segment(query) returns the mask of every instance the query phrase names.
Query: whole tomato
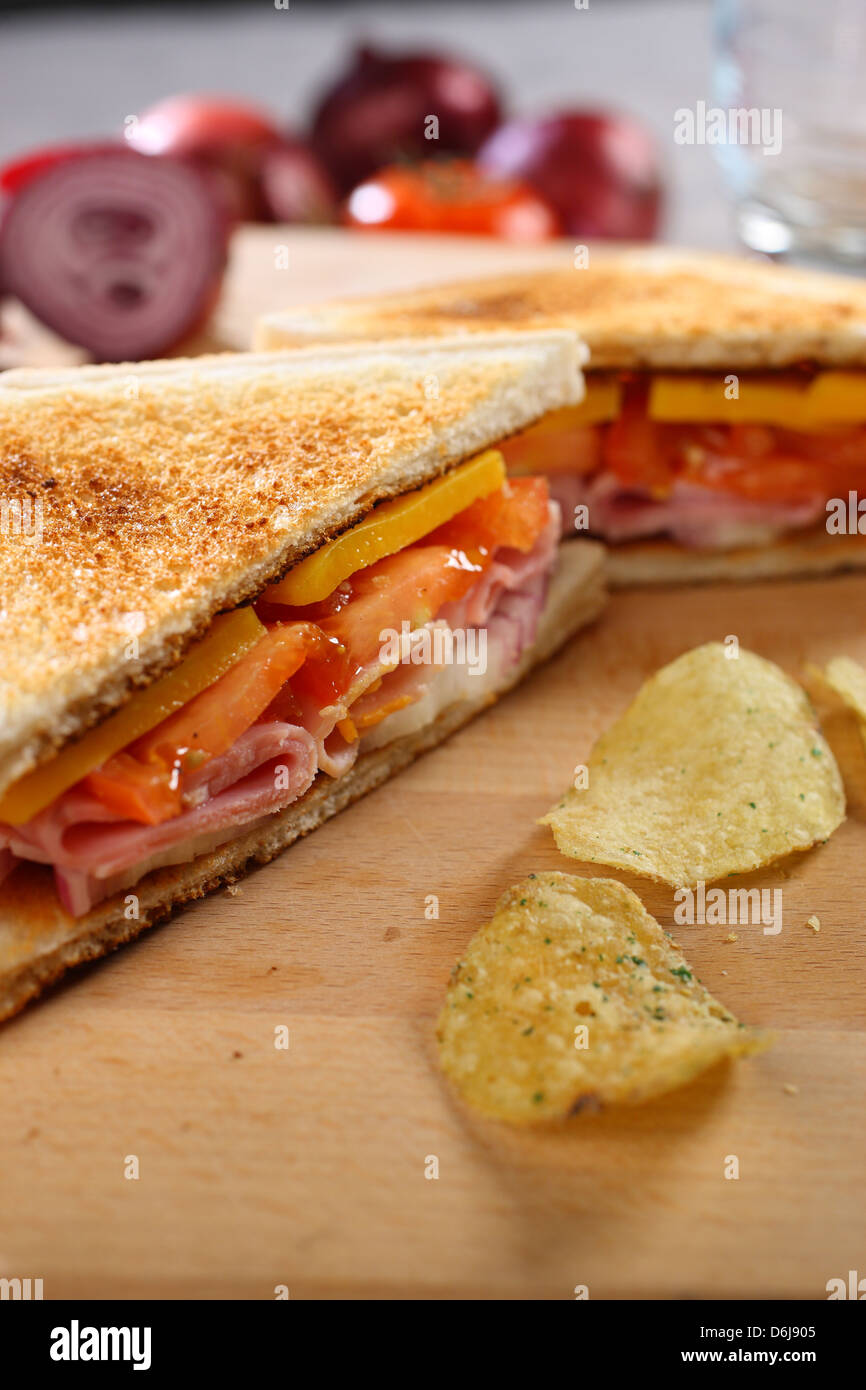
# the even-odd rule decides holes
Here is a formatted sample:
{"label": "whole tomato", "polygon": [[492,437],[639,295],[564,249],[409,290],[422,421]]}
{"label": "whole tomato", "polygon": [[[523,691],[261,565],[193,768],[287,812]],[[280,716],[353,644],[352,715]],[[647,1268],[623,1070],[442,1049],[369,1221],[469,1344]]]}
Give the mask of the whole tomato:
{"label": "whole tomato", "polygon": [[343,222],[351,228],[415,230],[493,236],[516,241],[538,241],[561,234],[561,224],[548,202],[522,181],[485,175],[469,160],[387,166],[354,189],[344,205]]}

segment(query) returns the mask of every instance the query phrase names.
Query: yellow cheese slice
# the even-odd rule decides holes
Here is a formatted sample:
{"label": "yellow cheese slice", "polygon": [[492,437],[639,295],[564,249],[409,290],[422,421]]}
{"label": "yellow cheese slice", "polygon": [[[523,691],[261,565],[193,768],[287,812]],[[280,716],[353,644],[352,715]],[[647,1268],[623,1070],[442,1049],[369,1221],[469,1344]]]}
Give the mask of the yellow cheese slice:
{"label": "yellow cheese slice", "polygon": [[825,420],[828,425],[855,424],[866,421],[866,372],[835,370],[819,373],[814,379],[809,394],[809,406],[815,418]]}
{"label": "yellow cheese slice", "polygon": [[0,797],[0,820],[16,826],[28,821],[63,792],[134,740],[150,730],[218,679],[264,636],[266,629],[251,608],[243,607],[215,618],[205,637],[194,646],[180,664],[145,689],[135,692],[119,711],[66,747],[51,760],[19,779]]}
{"label": "yellow cheese slice", "polygon": [[779,373],[743,373],[737,377],[732,373],[715,376],[659,374],[653,376],[650,383],[648,411],[652,419],[664,422],[736,424],[751,423],[814,432],[866,421],[866,372],[846,371],[825,371],[801,380]]}
{"label": "yellow cheese slice", "polygon": [[359,523],[300,562],[278,583],[265,590],[264,601],[294,606],[303,606],[321,601],[352,574],[406,547],[446,522],[477,499],[498,490],[506,479],[503,456],[496,450],[488,450],[409,495],[381,503]]}
{"label": "yellow cheese slice", "polygon": [[518,437],[522,440],[530,440],[611,421],[618,417],[622,403],[622,383],[612,375],[585,376],[586,393],[581,403],[548,412],[535,424],[522,431]]}
{"label": "yellow cheese slice", "polygon": [[541,423],[559,419],[559,428],[579,428],[612,421],[618,417],[621,410],[623,386],[615,376],[591,373],[585,376],[586,392],[583,400],[577,405],[550,412]]}

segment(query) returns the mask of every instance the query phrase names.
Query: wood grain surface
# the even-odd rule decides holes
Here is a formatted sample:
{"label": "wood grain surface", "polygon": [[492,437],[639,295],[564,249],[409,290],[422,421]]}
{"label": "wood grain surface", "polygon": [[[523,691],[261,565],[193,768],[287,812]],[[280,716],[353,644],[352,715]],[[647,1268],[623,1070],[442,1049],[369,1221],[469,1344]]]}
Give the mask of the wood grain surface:
{"label": "wood grain surface", "polygon": [[[866,579],[845,577],[817,582],[618,594],[600,622],[511,695],[440,749],[227,893],[201,903],[107,960],[78,974],[0,1031],[0,1276],[42,1278],[46,1297],[272,1298],[282,1284],[292,1297],[572,1298],[575,1285],[588,1285],[591,1298],[826,1297],[826,1280],[866,1266],[866,1205],[863,1200],[866,966],[864,959],[866,755],[848,716],[830,707],[825,727],[847,780],[849,819],[826,845],[752,877],[754,883],[783,889],[784,927],[777,937],[753,928],[687,927],[675,930],[703,982],[745,1021],[776,1030],[775,1048],[639,1109],[578,1117],[558,1130],[526,1133],[478,1119],[461,1108],[437,1070],[432,1033],[451,966],[506,886],[532,870],[604,871],[559,857],[549,831],[535,823],[569,782],[573,767],[654,669],[694,644],[731,635],[795,673],[842,651],[866,662]],[[672,889],[625,878],[668,929],[674,925]],[[347,273],[340,244],[329,284]],[[267,271],[260,262],[251,300],[263,294]],[[729,1155],[739,1158],[739,1180],[724,1177]],[[275,1048],[275,1029],[289,1028],[289,1049]],[[424,915],[429,894],[438,898],[438,921]],[[812,913],[821,918],[818,936],[804,925]],[[140,1176],[123,1176],[134,1154]],[[435,1155],[439,1178],[424,1177]]]}

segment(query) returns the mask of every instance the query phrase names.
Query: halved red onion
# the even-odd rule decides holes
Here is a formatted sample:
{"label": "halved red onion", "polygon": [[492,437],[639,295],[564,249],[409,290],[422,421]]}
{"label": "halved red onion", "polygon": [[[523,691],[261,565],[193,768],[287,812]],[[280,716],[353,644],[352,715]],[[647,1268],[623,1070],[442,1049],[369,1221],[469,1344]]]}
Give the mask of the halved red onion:
{"label": "halved red onion", "polygon": [[214,305],[226,259],[228,222],[204,176],[181,161],[145,156],[127,148],[102,145],[68,156],[26,182],[4,211],[0,232],[0,279],[40,320],[67,340],[85,347],[97,360],[118,361],[160,356],[199,325]]}

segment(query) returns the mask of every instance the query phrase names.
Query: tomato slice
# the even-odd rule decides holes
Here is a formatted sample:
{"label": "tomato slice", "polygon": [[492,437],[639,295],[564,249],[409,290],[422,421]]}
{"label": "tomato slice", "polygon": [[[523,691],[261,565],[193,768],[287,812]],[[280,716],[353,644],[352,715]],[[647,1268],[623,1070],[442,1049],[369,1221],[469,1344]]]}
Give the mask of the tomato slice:
{"label": "tomato slice", "polygon": [[524,431],[501,443],[499,447],[505,461],[509,476],[513,480],[521,475],[562,474],[588,475],[596,472],[600,465],[604,426],[597,424],[571,426],[566,423],[559,429],[541,430],[540,426]]}
{"label": "tomato slice", "polygon": [[799,457],[812,460],[826,468],[850,470],[849,475],[853,480],[852,486],[863,485],[866,468],[866,424],[825,431],[804,433],[780,429],[776,433],[782,452],[796,452]]}
{"label": "tomato slice", "polygon": [[702,468],[693,481],[709,489],[735,495],[746,500],[763,501],[805,502],[821,497],[827,490],[828,479],[816,466],[798,458],[774,454],[763,457],[758,463],[754,458],[721,458]]}
{"label": "tomato slice", "polygon": [[87,775],[80,784],[96,796],[103,804],[122,817],[150,825],[156,825],[177,815],[182,808],[180,788],[176,778],[174,786],[163,765],[141,763],[128,750],[114,755],[100,768]]}
{"label": "tomato slice", "polygon": [[678,424],[653,421],[646,412],[646,387],[637,382],[628,386],[621,416],[604,430],[601,461],[625,486],[639,487],[659,496],[668,493],[677,480],[754,501],[796,503],[842,495],[866,486],[866,429],[862,426],[804,433],[761,424]]}
{"label": "tomato slice", "polygon": [[133,745],[130,751],[143,762],[160,761],[172,766],[179,754],[193,757],[197,765],[228,750],[236,740],[259,716],[290,677],[300,668],[310,652],[319,648],[321,636],[310,623],[273,626],[254,648],[214,684]]}
{"label": "tomato slice", "polygon": [[647,414],[647,387],[642,384],[630,384],[625,391],[621,415],[607,427],[603,443],[603,463],[624,485],[645,488],[661,496],[669,491],[676,477],[676,467],[669,451],[665,449],[661,429]]}
{"label": "tomato slice", "polygon": [[434,619],[444,604],[461,598],[476,582],[493,557],[478,550],[467,551],[441,544],[431,545],[418,543],[359,572],[323,604],[293,611],[293,616],[302,616],[316,622],[329,642],[308,661],[293,682],[293,689],[321,709],[338,702],[350,689],[360,673],[376,659],[384,640],[382,634],[387,628],[399,632],[405,620],[414,628]]}
{"label": "tomato slice", "polygon": [[440,544],[463,550],[484,549],[492,552],[500,545],[526,552],[531,550],[549,520],[549,488],[545,478],[522,477],[510,479],[497,491],[479,499],[449,521],[425,537],[424,544]]}
{"label": "tomato slice", "polygon": [[320,709],[340,701],[362,670],[377,658],[385,628],[399,631],[406,620],[415,628],[435,618],[443,605],[464,596],[492,561],[497,547],[505,546],[529,551],[548,522],[548,485],[544,478],[525,478],[507,481],[501,489],[475,501],[455,517],[414,544],[357,573],[320,604],[285,611],[289,617],[316,622],[331,643],[307,662],[292,686]]}
{"label": "tomato slice", "polygon": [[704,486],[753,500],[791,502],[818,500],[845,494],[849,489],[859,491],[866,483],[866,430],[833,432],[816,436],[756,426],[737,426],[727,430],[722,445],[705,431],[696,447],[705,454],[694,480]]}
{"label": "tomato slice", "polygon": [[185,776],[226,751],[256,721],[311,653],[323,644],[322,634],[310,623],[292,623],[271,628],[261,640],[223,676],[172,715],[86,777],[82,784],[114,810],[144,824],[158,824],[182,811]]}

